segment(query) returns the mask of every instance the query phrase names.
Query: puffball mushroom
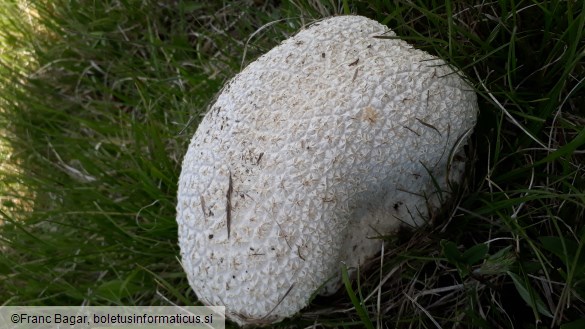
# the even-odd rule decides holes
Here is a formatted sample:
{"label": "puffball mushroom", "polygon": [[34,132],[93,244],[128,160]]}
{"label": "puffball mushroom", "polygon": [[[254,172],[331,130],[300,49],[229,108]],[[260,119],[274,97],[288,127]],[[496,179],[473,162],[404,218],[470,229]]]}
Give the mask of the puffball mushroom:
{"label": "puffball mushroom", "polygon": [[311,296],[322,287],[331,290],[337,286],[341,263],[356,268],[379,252],[382,242],[380,235],[390,233],[402,224],[417,226],[424,224],[449,194],[451,183],[461,180],[465,159],[462,149],[475,123],[478,109],[474,90],[443,61],[400,40],[387,27],[365,17],[342,16],[322,20],[301,31],[253,62],[227,84],[201,122],[185,156],[179,182],[177,216],[182,263],[191,286],[201,301],[208,305],[224,305],[229,318],[241,325],[273,323],[293,315],[306,306]]}

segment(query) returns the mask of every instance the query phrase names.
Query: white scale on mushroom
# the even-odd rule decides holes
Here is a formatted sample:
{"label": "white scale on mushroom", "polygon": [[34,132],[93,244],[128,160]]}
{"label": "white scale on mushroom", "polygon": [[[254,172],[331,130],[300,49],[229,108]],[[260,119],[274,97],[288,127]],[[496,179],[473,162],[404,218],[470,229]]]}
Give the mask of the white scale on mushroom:
{"label": "white scale on mushroom", "polygon": [[182,262],[192,288],[204,304],[226,306],[227,317],[240,324],[269,324],[292,316],[307,305],[310,297],[321,287],[321,293],[330,293],[338,287],[341,262],[355,269],[381,250],[379,235],[393,233],[400,225],[421,226],[441,207],[441,200],[449,198],[451,184],[461,181],[465,163],[463,148],[476,121],[478,107],[474,90],[445,62],[398,39],[387,27],[367,18],[358,16],[340,16],[319,21],[286,40],[252,63],[226,85],[200,124],[185,156],[179,182],[177,216]]}

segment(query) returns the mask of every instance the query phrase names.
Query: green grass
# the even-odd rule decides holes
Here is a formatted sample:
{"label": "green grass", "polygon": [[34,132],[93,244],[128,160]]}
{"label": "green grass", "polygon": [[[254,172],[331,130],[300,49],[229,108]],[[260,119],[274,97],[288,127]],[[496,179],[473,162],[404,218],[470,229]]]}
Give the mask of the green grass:
{"label": "green grass", "polygon": [[1,133],[0,197],[0,303],[8,305],[142,305],[195,304],[196,300],[179,265],[175,218],[175,195],[182,157],[202,115],[224,83],[248,63],[315,18],[350,12],[370,17],[390,26],[401,38],[460,67],[478,92],[481,114],[467,151],[472,160],[457,199],[426,228],[389,237],[384,256],[373,260],[352,284],[345,279],[346,289],[329,298],[317,297],[300,315],[277,326],[307,327],[317,322],[325,327],[363,327],[382,324],[388,327],[504,327],[582,327],[585,309],[585,1],[497,1],[469,6],[469,1],[337,1],[319,0],[271,1],[220,1],[204,5],[198,1],[66,0],[25,2],[14,0],[0,3],[0,125]]}

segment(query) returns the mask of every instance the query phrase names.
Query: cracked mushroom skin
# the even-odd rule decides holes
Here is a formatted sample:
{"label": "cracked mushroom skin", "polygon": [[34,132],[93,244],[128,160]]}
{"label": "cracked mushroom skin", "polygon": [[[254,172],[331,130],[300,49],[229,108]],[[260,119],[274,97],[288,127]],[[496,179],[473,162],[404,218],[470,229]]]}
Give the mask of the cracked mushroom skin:
{"label": "cracked mushroom skin", "polygon": [[461,181],[465,159],[462,149],[475,123],[478,109],[474,90],[443,61],[400,40],[375,37],[396,35],[388,28],[368,18],[357,16],[340,16],[319,21],[285,41],[252,63],[226,85],[200,124],[185,155],[179,182],[177,216],[182,263],[191,286],[201,301],[208,305],[225,305],[228,318],[242,325],[258,325],[276,322],[293,315],[306,306],[311,296],[318,290],[333,291],[337,286],[341,262],[355,269],[380,251],[382,240],[376,238],[392,232],[401,225],[418,226],[426,223],[450,192],[450,183]]}

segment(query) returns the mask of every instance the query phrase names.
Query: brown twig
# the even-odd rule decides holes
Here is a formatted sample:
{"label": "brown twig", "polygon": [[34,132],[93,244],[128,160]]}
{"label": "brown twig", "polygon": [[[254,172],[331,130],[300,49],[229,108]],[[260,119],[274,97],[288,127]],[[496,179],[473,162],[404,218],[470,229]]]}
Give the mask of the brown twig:
{"label": "brown twig", "polygon": [[230,238],[231,224],[231,212],[232,208],[231,203],[231,198],[233,190],[232,181],[232,175],[230,170],[229,175],[229,182],[228,189],[226,195],[227,200],[226,201],[226,211],[227,229],[227,233],[228,239]]}
{"label": "brown twig", "polygon": [[293,283],[290,287],[286,292],[284,295],[272,309],[272,310],[263,317],[262,316],[261,320],[265,319],[273,313],[276,308],[280,305],[285,298],[286,298],[293,288],[295,284]]}
{"label": "brown twig", "polygon": [[264,154],[264,152],[261,152],[258,157],[257,160],[256,165],[258,165]]}
{"label": "brown twig", "polygon": [[207,215],[207,214],[205,210],[205,203],[204,199],[202,195],[200,195],[200,198],[201,208],[203,212],[205,218]]}

